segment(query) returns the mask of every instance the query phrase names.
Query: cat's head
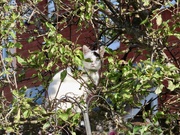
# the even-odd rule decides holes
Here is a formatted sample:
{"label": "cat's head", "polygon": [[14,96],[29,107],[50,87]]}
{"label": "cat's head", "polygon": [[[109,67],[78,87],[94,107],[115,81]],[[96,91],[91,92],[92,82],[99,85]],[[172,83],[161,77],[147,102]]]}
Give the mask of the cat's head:
{"label": "cat's head", "polygon": [[101,60],[103,57],[105,51],[104,46],[101,46],[100,49],[94,50],[89,49],[85,44],[83,47],[83,51],[84,59],[83,64],[85,69],[90,70],[98,71],[101,67]]}

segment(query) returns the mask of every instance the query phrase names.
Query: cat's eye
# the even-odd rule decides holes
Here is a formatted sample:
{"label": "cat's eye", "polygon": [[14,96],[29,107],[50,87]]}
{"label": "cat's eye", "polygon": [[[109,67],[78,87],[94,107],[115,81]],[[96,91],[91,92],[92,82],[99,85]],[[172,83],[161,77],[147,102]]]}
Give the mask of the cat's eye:
{"label": "cat's eye", "polygon": [[98,61],[101,59],[98,57],[95,59]]}
{"label": "cat's eye", "polygon": [[93,61],[89,58],[85,59],[86,62],[91,62]]}

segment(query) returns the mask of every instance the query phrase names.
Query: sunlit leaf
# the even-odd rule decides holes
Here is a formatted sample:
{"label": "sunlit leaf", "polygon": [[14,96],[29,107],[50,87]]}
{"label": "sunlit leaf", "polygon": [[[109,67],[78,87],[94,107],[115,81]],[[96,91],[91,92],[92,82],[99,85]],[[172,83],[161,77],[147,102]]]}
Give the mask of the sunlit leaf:
{"label": "sunlit leaf", "polygon": [[16,122],[19,122],[21,113],[21,108],[19,108],[16,116],[15,119]]}
{"label": "sunlit leaf", "polygon": [[160,13],[156,18],[156,22],[159,27],[162,23],[162,17]]}
{"label": "sunlit leaf", "polygon": [[20,56],[16,56],[18,63],[20,63],[22,65],[26,64],[26,61],[22,58]]}
{"label": "sunlit leaf", "polygon": [[155,92],[156,94],[160,94],[161,93],[164,86],[162,83],[161,85],[156,88]]}
{"label": "sunlit leaf", "polygon": [[72,135],[76,135],[76,133],[75,132],[71,132]]}
{"label": "sunlit leaf", "polygon": [[69,114],[67,113],[60,113],[59,116],[63,121],[67,121],[69,117]]}
{"label": "sunlit leaf", "polygon": [[14,131],[13,127],[10,127],[10,126],[6,128],[6,131],[9,132],[13,132]]}
{"label": "sunlit leaf", "polygon": [[168,82],[168,89],[172,91],[179,87],[179,84],[176,85],[174,84],[173,83],[170,79]]}
{"label": "sunlit leaf", "polygon": [[150,4],[150,0],[143,0],[144,4],[142,5],[147,6]]}
{"label": "sunlit leaf", "polygon": [[43,129],[48,129],[46,128],[50,127],[50,123],[48,122],[43,125]]}
{"label": "sunlit leaf", "polygon": [[26,110],[23,114],[24,118],[28,118],[30,115],[30,114],[29,110]]}
{"label": "sunlit leaf", "polygon": [[145,24],[147,23],[149,18],[148,17],[140,23],[142,24],[140,25]]}

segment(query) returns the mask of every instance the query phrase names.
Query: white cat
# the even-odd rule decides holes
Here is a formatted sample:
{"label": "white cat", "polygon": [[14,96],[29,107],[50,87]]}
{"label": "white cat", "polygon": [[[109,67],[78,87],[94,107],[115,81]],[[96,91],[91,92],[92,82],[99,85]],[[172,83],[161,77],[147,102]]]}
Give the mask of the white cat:
{"label": "white cat", "polygon": [[[86,85],[88,81],[90,81],[95,84],[93,85],[98,85],[99,81],[99,70],[101,67],[101,58],[103,57],[104,53],[105,50],[103,46],[99,47],[101,48],[96,50],[91,50],[86,46],[84,44],[83,49],[84,60],[83,63],[83,70],[84,70],[86,74],[83,74],[80,79],[75,79],[73,78],[73,74],[71,70],[71,67],[66,68],[67,74],[64,80],[62,82],[60,78],[61,74],[64,70],[61,71],[56,74],[55,75],[52,80],[48,88],[48,94],[49,100],[51,103],[55,101],[61,109],[66,109],[72,107],[72,103],[66,101],[68,100],[77,102],[79,105],[80,99],[83,99],[86,103],[86,100],[88,96],[91,92],[88,89]],[[80,108],[78,108],[76,103],[74,110],[78,112],[81,112]]]}

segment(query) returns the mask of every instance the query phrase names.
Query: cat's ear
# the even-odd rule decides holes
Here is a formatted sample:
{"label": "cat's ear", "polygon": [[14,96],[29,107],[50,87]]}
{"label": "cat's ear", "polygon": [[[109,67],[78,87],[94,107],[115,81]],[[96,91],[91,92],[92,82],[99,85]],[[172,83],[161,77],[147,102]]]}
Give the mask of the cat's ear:
{"label": "cat's ear", "polygon": [[105,47],[104,46],[100,46],[99,55],[100,53],[101,59],[104,55],[105,51]]}
{"label": "cat's ear", "polygon": [[86,54],[91,51],[86,45],[83,45],[83,54]]}

